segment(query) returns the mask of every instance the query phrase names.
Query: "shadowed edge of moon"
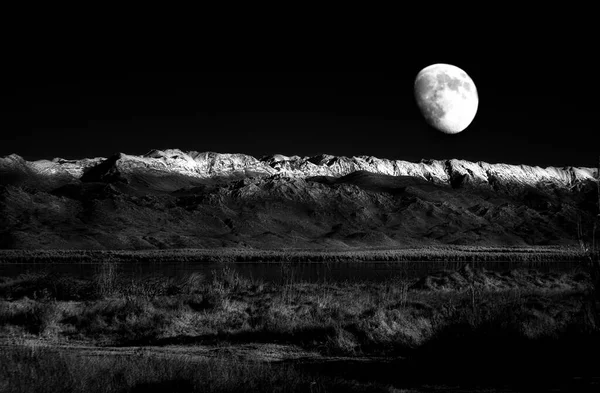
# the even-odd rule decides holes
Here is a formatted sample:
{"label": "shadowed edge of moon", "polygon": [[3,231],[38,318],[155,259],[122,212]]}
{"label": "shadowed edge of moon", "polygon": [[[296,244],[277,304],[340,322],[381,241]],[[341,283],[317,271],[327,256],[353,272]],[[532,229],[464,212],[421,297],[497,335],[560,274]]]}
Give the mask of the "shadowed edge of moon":
{"label": "shadowed edge of moon", "polygon": [[[446,88],[458,92],[460,86],[475,95],[474,99],[479,100],[476,91],[471,91],[471,82],[470,77],[461,69],[460,74],[465,80],[454,78],[449,75],[443,70],[423,72],[427,67],[418,73],[414,83],[415,97],[418,106],[427,123],[439,131],[448,134],[455,134],[461,132],[470,125],[475,116],[469,122],[465,127],[460,130],[452,130],[441,123],[441,119],[446,115],[446,112],[438,102],[435,96],[441,90]],[[465,93],[460,93],[464,99],[468,99]]]}

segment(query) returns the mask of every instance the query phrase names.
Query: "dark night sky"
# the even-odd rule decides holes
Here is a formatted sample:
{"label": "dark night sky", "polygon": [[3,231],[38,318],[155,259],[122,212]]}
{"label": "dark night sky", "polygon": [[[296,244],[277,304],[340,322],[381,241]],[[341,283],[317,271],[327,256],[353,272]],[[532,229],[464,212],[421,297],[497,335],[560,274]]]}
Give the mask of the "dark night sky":
{"label": "dark night sky", "polygon": [[[243,153],[258,157],[271,154],[308,155],[323,153],[339,155],[371,155],[383,158],[408,160],[456,158],[479,161],[546,166],[593,166],[597,164],[597,78],[594,73],[593,50],[585,36],[548,35],[539,33],[511,38],[500,38],[483,46],[473,46],[467,51],[439,51],[430,47],[413,51],[406,49],[380,56],[356,53],[341,67],[328,66],[319,72],[320,57],[306,57],[294,67],[249,68],[251,61],[230,62],[235,66],[219,72],[138,69],[120,68],[116,58],[111,68],[71,64],[69,68],[56,65],[34,70],[17,65],[0,77],[0,156],[15,153],[28,159],[77,158],[109,155],[116,152],[143,154],[154,148]],[[414,79],[419,70],[432,63],[451,63],[465,70],[475,82],[480,98],[478,114],[467,130],[455,135],[445,135],[429,127],[421,117],[413,98]]]}

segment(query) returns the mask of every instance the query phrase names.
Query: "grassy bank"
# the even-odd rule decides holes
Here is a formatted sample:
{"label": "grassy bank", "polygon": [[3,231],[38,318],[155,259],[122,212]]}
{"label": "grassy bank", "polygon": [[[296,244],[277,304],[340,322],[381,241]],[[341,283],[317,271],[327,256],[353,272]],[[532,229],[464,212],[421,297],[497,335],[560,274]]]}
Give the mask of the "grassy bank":
{"label": "grassy bank", "polygon": [[[335,369],[330,379],[325,378],[324,365],[273,369],[260,364],[213,363],[207,360],[198,371],[182,359],[162,364],[160,359],[140,359],[139,370],[123,359],[76,360],[73,356],[53,352],[30,354],[21,350],[3,351],[0,372],[6,376],[32,373],[42,378],[83,373],[83,382],[77,384],[73,377],[59,379],[73,386],[66,391],[84,391],[95,386],[115,386],[112,391],[128,391],[139,385],[181,380],[189,391],[203,391],[203,386],[215,386],[214,391],[236,391],[241,386],[277,391],[276,386],[291,386],[290,391],[350,391],[360,384],[360,389],[380,389],[383,383],[398,384],[398,378],[414,378],[426,370],[430,378],[458,376],[473,380],[472,374],[489,376],[501,369],[511,376],[541,372],[580,372],[592,364],[584,360],[587,355],[595,355],[600,347],[600,339],[592,316],[590,277],[585,272],[543,273],[532,270],[515,270],[502,273],[464,267],[457,271],[447,271],[409,281],[362,282],[318,284],[295,282],[291,275],[278,284],[246,279],[226,267],[206,276],[195,274],[180,280],[165,278],[131,280],[118,277],[108,264],[93,279],[87,280],[52,274],[32,274],[0,279],[0,333],[7,341],[30,337],[42,338],[48,342],[78,342],[122,346],[213,346],[255,343],[273,343],[300,348],[331,357],[382,357],[393,361],[369,369],[362,364],[351,376],[352,382],[335,380]],[[46,362],[63,368],[46,374]],[[222,386],[212,381],[228,379]],[[284,380],[293,380],[292,385],[285,385]],[[402,364],[393,362],[398,358],[404,359]]]}
{"label": "grassy bank", "polygon": [[0,250],[0,263],[69,263],[138,262],[188,262],[192,263],[215,262],[347,262],[370,261],[457,261],[461,262],[478,261],[511,261],[520,262],[543,261],[586,261],[586,254],[577,247],[544,246],[534,247],[489,247],[467,246],[440,246],[438,247],[424,247],[413,249],[379,250],[381,249],[342,251],[298,250],[214,249],[193,249],[118,251],[92,250]]}
{"label": "grassy bank", "polygon": [[571,329],[586,330],[584,300],[590,291],[586,273],[541,273],[529,270],[518,270],[502,273],[471,269],[467,264],[461,271],[448,271],[410,281],[394,279],[379,283],[365,282],[314,284],[293,281],[293,276],[285,278],[278,284],[243,278],[227,267],[214,272],[210,277],[194,274],[178,281],[169,278],[121,279],[109,267],[90,280],[52,274],[32,274],[0,280],[0,333],[16,335],[40,335],[56,339],[73,338],[117,344],[144,344],[231,341],[246,342],[281,342],[294,344],[332,354],[381,354],[406,353],[425,344],[453,325],[466,325],[471,330],[500,326],[525,338],[557,337]]}
{"label": "grassy bank", "polygon": [[195,392],[389,392],[384,385],[354,383],[300,370],[290,365],[279,365],[255,362],[248,363],[229,358],[222,358],[191,361],[183,356],[158,357],[141,353],[131,356],[84,356],[74,353],[43,348],[14,347],[0,350],[0,391],[7,393],[52,392],[104,392],[108,393],[127,392],[176,392],[180,393]]}

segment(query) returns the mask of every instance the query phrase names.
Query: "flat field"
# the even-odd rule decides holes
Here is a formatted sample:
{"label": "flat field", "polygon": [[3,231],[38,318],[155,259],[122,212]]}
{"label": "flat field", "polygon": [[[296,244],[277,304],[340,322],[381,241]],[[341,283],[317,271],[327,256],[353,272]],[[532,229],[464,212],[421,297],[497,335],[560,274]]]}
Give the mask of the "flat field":
{"label": "flat field", "polygon": [[587,256],[579,247],[565,246],[505,247],[455,246],[428,247],[396,249],[340,250],[335,251],[323,250],[306,250],[302,249],[268,250],[247,248],[199,249],[137,250],[61,250],[57,249],[43,250],[0,250],[0,263],[69,263],[147,262],[319,262],[398,261],[511,261],[520,262],[543,261],[585,261]]}

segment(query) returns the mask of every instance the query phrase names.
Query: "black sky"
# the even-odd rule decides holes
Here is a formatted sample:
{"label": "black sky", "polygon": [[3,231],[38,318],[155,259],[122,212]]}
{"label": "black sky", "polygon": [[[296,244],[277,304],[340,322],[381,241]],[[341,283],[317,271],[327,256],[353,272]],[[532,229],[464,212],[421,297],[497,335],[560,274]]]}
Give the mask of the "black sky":
{"label": "black sky", "polygon": [[[0,156],[15,153],[29,159],[74,158],[106,156],[116,152],[143,154],[152,149],[178,148],[184,150],[244,153],[258,157],[277,153],[289,155],[311,155],[325,153],[339,155],[371,155],[383,158],[409,160],[455,158],[486,162],[548,166],[593,166],[597,164],[597,80],[589,36],[535,33],[473,45],[467,50],[438,50],[429,46],[416,50],[402,49],[380,56],[354,53],[342,67],[321,67],[320,56],[304,57],[302,64],[291,67],[254,67],[250,60],[232,62],[226,71],[182,71],[179,66],[160,69],[121,67],[116,57],[109,68],[82,62],[65,66],[48,64],[41,67],[15,65],[0,77]],[[414,79],[419,70],[433,63],[451,63],[465,70],[475,82],[480,100],[478,113],[471,125],[459,135],[445,135],[429,127],[420,115],[413,96]]]}

